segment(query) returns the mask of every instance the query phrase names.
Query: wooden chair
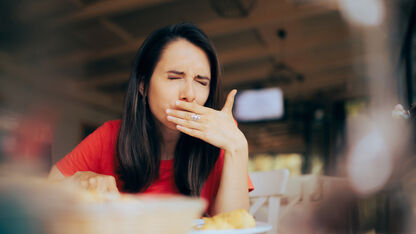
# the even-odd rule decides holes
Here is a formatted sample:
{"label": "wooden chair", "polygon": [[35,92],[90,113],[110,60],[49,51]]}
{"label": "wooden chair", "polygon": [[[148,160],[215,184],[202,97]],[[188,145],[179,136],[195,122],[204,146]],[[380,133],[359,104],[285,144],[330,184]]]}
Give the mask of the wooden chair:
{"label": "wooden chair", "polygon": [[264,205],[268,204],[267,217],[267,222],[273,227],[267,234],[276,234],[278,229],[279,210],[280,204],[280,200],[283,195],[284,194],[289,176],[289,171],[286,169],[280,169],[278,170],[269,171],[261,172],[251,172],[250,177],[252,181],[255,188],[249,195],[252,202],[250,212],[253,216]]}

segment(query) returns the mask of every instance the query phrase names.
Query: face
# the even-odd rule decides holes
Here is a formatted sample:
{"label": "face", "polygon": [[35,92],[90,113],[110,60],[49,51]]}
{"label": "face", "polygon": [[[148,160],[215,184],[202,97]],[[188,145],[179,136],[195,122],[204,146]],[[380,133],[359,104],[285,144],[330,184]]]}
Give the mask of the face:
{"label": "face", "polygon": [[150,109],[157,120],[165,127],[176,130],[176,125],[168,121],[167,122],[166,108],[175,109],[174,104],[176,100],[181,100],[191,102],[195,102],[203,106],[207,100],[209,95],[211,78],[210,65],[207,55],[202,49],[183,39],[179,39],[168,44],[162,53],[150,80],[148,95],[148,101]]}

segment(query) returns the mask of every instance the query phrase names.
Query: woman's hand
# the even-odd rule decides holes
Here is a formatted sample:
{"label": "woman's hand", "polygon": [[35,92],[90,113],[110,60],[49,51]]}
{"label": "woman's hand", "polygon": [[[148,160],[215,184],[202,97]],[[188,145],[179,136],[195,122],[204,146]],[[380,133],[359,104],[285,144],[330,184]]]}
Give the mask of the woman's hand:
{"label": "woman's hand", "polygon": [[176,124],[178,130],[184,133],[202,140],[226,151],[233,152],[242,148],[247,148],[247,141],[243,133],[238,128],[232,114],[232,110],[235,96],[237,91],[233,89],[228,95],[226,102],[221,111],[219,111],[193,103],[177,100],[176,107],[180,110],[167,109],[168,120]]}
{"label": "woman's hand", "polygon": [[219,148],[224,149],[225,153],[223,168],[220,184],[211,212],[216,214],[242,208],[248,210],[249,208],[248,183],[248,172],[247,168],[248,160],[248,146],[247,141],[244,135],[238,128],[232,115],[232,109],[236,91],[235,89],[229,93],[225,104],[221,111],[219,111],[196,104],[182,101],[177,101],[176,107],[180,110],[167,109],[168,120],[176,124],[177,129],[186,134],[198,138]]}
{"label": "woman's hand", "polygon": [[77,172],[72,176],[67,179],[68,182],[77,186],[83,189],[91,191],[95,191],[101,193],[112,193],[117,194],[119,193],[116,184],[115,178],[112,176],[98,174],[90,171],[81,171]]}

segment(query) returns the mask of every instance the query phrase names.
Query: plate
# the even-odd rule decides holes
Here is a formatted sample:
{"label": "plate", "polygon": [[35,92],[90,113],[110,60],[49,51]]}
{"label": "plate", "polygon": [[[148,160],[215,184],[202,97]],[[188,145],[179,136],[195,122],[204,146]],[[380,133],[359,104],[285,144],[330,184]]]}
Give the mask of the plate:
{"label": "plate", "polygon": [[[263,222],[257,221],[256,220],[256,225],[254,228],[244,229],[221,230],[195,230],[190,232],[190,234],[256,234],[265,233],[273,228],[272,227],[271,225]],[[199,219],[194,221],[197,227],[203,224],[205,222],[201,219]]]}

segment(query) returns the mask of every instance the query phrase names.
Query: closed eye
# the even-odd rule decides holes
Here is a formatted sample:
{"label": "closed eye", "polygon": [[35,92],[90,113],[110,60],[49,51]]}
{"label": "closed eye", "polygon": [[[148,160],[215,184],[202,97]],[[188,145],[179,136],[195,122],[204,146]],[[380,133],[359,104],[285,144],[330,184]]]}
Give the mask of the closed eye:
{"label": "closed eye", "polygon": [[172,80],[181,79],[181,77],[168,77],[169,80]]}
{"label": "closed eye", "polygon": [[207,86],[209,84],[207,82],[201,81],[196,81],[199,83],[204,86]]}

